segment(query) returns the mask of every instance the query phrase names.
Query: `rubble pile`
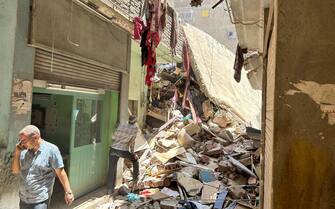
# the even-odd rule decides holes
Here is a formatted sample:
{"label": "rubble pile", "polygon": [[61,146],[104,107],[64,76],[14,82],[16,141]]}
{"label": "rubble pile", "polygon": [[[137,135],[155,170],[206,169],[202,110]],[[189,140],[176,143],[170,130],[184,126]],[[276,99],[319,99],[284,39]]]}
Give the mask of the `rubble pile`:
{"label": "rubble pile", "polygon": [[191,0],[190,4],[192,7],[196,7],[201,6],[201,5],[203,1],[204,0]]}
{"label": "rubble pile", "polygon": [[[171,209],[176,208],[205,209],[210,208],[219,209],[226,208],[231,209],[258,208],[259,200],[260,156],[260,131],[247,126],[235,115],[228,110],[217,107],[201,93],[194,78],[191,77],[190,85],[187,91],[184,90],[186,81],[185,77],[180,69],[175,67],[169,67],[159,71],[159,76],[156,80],[150,96],[151,105],[148,110],[157,113],[167,112],[162,126],[149,128],[152,135],[144,149],[138,151],[140,167],[140,176],[137,184],[132,184],[132,177],[130,165],[126,166],[123,176],[125,184],[119,188],[119,196],[112,206],[116,208],[138,208]],[[189,105],[183,107],[183,95],[189,91]]]}

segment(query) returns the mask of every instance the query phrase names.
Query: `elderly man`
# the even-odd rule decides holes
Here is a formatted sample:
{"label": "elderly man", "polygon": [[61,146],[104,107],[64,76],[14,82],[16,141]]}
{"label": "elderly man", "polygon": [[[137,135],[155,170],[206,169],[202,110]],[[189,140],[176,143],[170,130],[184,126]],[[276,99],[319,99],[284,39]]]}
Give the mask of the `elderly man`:
{"label": "elderly man", "polygon": [[109,167],[107,183],[108,190],[108,194],[114,195],[115,184],[117,171],[117,164],[120,157],[128,159],[133,162],[133,180],[134,184],[137,182],[138,178],[139,169],[138,158],[136,154],[134,154],[134,148],[135,140],[138,130],[137,126],[135,124],[137,119],[135,115],[129,116],[128,124],[120,124],[118,128],[115,132],[112,138],[113,142],[110,148],[109,159]]}
{"label": "elderly man", "polygon": [[69,206],[74,199],[66,172],[65,173],[62,157],[57,146],[50,143],[42,139],[40,135],[40,131],[36,126],[28,125],[19,132],[19,142],[16,146],[12,167],[13,174],[20,176],[19,185],[20,209],[47,209],[52,194],[55,177],[57,175],[64,188],[65,194],[65,201]]}

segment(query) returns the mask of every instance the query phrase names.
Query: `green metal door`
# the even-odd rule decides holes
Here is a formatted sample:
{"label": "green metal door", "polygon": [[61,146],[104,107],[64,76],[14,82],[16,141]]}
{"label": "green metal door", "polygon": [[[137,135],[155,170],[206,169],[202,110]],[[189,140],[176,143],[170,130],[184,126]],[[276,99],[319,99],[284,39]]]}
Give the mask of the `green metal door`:
{"label": "green metal door", "polygon": [[73,102],[71,133],[70,156],[70,169],[69,176],[72,189],[74,193],[77,197],[95,189],[105,183],[105,166],[106,156],[102,153],[105,153],[102,141],[103,141],[102,131],[103,129],[103,97],[95,95],[88,95],[86,96],[75,96]]}
{"label": "green metal door", "polygon": [[[70,125],[66,122],[59,127],[63,133],[66,129],[70,129],[70,140],[66,137],[56,137],[55,140],[62,140],[59,144],[65,144],[66,149],[64,154],[69,154],[69,161],[68,165],[69,171],[68,173],[70,181],[71,187],[76,197],[83,195],[105,184],[108,165],[108,148],[111,141],[111,136],[116,126],[118,118],[118,109],[119,93],[114,91],[106,91],[104,95],[86,93],[82,92],[69,91],[62,89],[57,89],[34,88],[34,93],[38,93],[56,95],[70,96],[67,104],[72,111]],[[65,105],[63,102],[58,105]]]}

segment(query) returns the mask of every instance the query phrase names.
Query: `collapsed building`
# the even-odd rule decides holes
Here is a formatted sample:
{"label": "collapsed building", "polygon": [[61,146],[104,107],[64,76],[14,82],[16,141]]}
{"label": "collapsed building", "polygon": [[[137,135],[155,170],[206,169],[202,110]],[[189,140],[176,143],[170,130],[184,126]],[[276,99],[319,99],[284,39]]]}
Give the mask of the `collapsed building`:
{"label": "collapsed building", "polygon": [[140,175],[138,185],[132,186],[132,176],[131,165],[126,161],[122,177],[124,183],[119,188],[119,197],[108,207],[123,208],[212,208],[257,208],[259,204],[259,189],[261,174],[261,149],[260,130],[261,93],[253,89],[245,75],[241,74],[241,80],[238,84],[232,79],[234,72],[232,67],[234,63],[234,55],[227,49],[207,34],[189,25],[185,25],[183,29],[186,40],[183,49],[183,65],[171,63],[158,65],[156,74],[148,94],[148,111],[146,127],[144,131],[145,138],[139,133],[136,144],[136,153],[140,156]]}

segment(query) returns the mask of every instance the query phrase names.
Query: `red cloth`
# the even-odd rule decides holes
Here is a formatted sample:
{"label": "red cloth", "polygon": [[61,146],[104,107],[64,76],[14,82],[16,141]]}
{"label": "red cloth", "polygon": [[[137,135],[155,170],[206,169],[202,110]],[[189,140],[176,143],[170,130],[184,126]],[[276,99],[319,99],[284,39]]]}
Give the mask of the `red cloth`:
{"label": "red cloth", "polygon": [[144,24],[141,18],[139,17],[135,17],[134,20],[134,32],[133,36],[135,40],[139,40],[141,38],[141,34],[142,34],[144,28]]}
{"label": "red cloth", "polygon": [[148,57],[148,59],[146,63],[147,69],[145,83],[149,86],[151,86],[152,83],[155,75],[156,70],[155,66],[156,64],[156,56],[155,51],[151,48],[149,48]]}
{"label": "red cloth", "polygon": [[161,39],[162,32],[161,17],[162,19],[161,6],[161,1],[159,0],[150,0],[148,3],[148,9],[150,14],[147,18],[147,26],[145,30],[147,33],[147,38],[145,42],[145,45],[147,49],[148,53],[148,58],[145,63],[146,67],[147,65],[145,83],[149,86],[151,86],[155,75],[156,69],[156,51],[155,51],[159,44]]}

